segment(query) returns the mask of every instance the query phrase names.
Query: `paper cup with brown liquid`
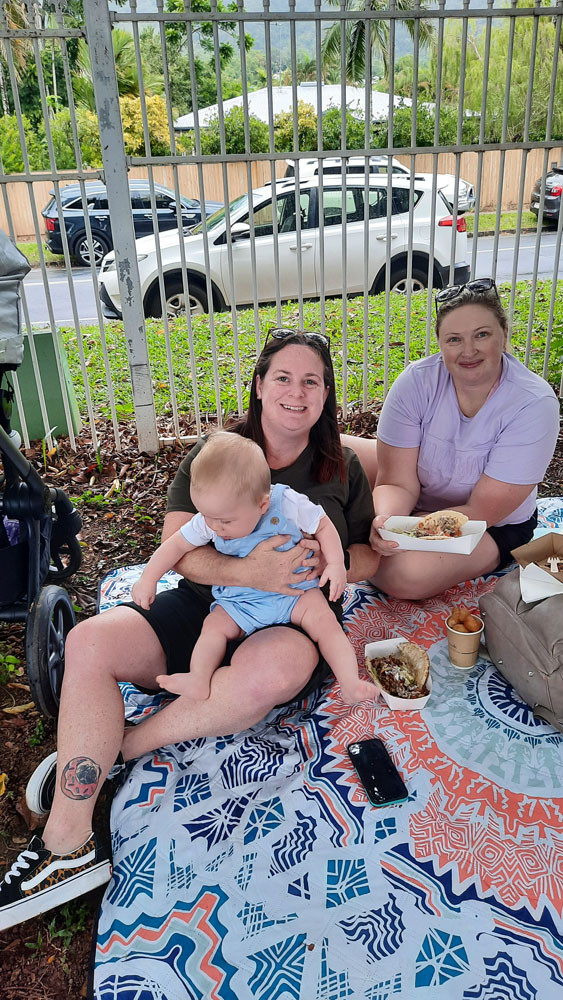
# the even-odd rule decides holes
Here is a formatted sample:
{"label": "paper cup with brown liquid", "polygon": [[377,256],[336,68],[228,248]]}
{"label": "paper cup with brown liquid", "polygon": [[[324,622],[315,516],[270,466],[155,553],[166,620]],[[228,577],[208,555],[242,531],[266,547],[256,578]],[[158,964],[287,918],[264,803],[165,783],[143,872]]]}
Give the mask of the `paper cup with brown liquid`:
{"label": "paper cup with brown liquid", "polygon": [[468,669],[474,666],[478,656],[480,642],[483,632],[483,622],[480,617],[471,613],[462,605],[461,608],[454,608],[446,621],[446,629],[448,641],[448,652],[450,660],[453,666],[463,669]]}

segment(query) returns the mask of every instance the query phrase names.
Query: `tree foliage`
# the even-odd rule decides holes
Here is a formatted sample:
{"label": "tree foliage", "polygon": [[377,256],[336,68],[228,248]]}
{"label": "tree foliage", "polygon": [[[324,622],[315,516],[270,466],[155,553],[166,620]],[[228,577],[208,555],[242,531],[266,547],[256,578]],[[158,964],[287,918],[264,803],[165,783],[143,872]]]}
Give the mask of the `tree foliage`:
{"label": "tree foliage", "polygon": [[[246,150],[244,112],[242,108],[236,107],[224,115],[225,146],[227,154],[243,154]],[[254,153],[267,152],[269,148],[269,131],[268,126],[254,115],[249,115],[249,129],[250,147],[249,152]],[[201,133],[201,150],[203,155],[219,155],[221,150],[219,119],[217,115]]]}
{"label": "tree foliage", "polygon": [[[362,82],[366,74],[366,51],[371,48],[372,60],[380,58],[383,63],[385,76],[387,76],[390,58],[389,31],[389,21],[379,17],[369,21],[362,19],[361,14],[366,8],[371,11],[388,9],[388,0],[347,0],[345,5],[347,10],[358,11],[358,19],[346,21],[344,34],[346,77],[348,83]],[[341,67],[341,52],[342,40],[341,23],[338,21],[326,29],[323,39],[321,56],[323,68],[328,71],[335,66]],[[405,25],[412,38],[415,34],[415,21],[408,17],[408,13],[416,9],[424,9],[424,4],[416,0],[395,0],[395,8],[406,13],[405,21],[398,22]],[[419,19],[419,44],[425,48],[433,43],[435,35],[433,23],[430,19]],[[340,6],[342,0],[327,0],[333,6]]]}
{"label": "tree foliage", "polygon": [[[14,173],[23,172],[25,167],[19,128],[15,115],[5,115],[0,117],[0,153],[2,169],[4,173]],[[25,140],[30,170],[40,170],[44,168],[47,150],[37,133],[35,127],[25,115],[22,122]]]}
{"label": "tree foliage", "polygon": [[[299,101],[297,111],[297,135],[298,151],[305,151],[317,149],[317,117],[314,106],[303,101]],[[294,133],[294,116],[293,111],[285,111],[275,115],[274,122],[275,149],[279,152],[291,152],[295,150]]]}
{"label": "tree foliage", "polygon": [[[133,36],[127,31],[115,28],[112,33],[112,41],[119,96],[131,96],[138,97],[140,93],[140,84]],[[73,90],[77,105],[95,111],[94,87],[90,51],[85,41],[80,40],[78,47],[77,62],[77,71],[73,77]],[[145,95],[163,94],[164,89],[163,74],[147,66],[142,78]]]}

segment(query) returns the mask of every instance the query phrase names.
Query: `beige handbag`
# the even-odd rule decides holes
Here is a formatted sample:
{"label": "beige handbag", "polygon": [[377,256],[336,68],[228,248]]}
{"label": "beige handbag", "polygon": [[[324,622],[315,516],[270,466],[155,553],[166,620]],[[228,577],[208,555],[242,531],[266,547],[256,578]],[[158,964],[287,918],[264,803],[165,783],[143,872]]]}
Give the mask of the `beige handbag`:
{"label": "beige handbag", "polygon": [[537,715],[563,732],[563,595],[557,595],[529,604],[521,599],[519,569],[500,578],[494,589],[480,598],[479,603],[484,623],[485,641],[490,656],[499,671]]}

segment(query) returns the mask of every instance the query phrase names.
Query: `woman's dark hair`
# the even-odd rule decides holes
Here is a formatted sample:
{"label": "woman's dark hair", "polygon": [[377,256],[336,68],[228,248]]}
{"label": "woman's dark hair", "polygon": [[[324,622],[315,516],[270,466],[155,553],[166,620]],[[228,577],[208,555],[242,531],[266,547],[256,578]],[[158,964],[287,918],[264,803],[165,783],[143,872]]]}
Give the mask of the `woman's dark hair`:
{"label": "woman's dark hair", "polygon": [[480,305],[488,309],[496,318],[507,335],[508,331],[508,318],[497,291],[493,289],[485,291],[474,291],[464,286],[456,296],[439,305],[436,320],[436,338],[439,338],[440,327],[443,320],[446,316],[462,306],[471,305]]}
{"label": "woman's dark hair", "polygon": [[229,423],[227,429],[256,441],[265,453],[266,449],[261,419],[262,413],[262,404],[257,394],[256,382],[258,377],[263,380],[270,367],[273,357],[281,350],[290,345],[304,346],[316,352],[323,362],[324,374],[324,386],[329,390],[320,417],[310,431],[310,441],[313,455],[312,464],[312,473],[317,482],[325,483],[338,476],[343,483],[346,478],[346,474],[338,425],[334,373],[328,346],[323,346],[321,342],[305,340],[297,331],[294,336],[290,336],[280,340],[273,337],[268,340],[258,357],[252,379],[248,409],[245,415]]}

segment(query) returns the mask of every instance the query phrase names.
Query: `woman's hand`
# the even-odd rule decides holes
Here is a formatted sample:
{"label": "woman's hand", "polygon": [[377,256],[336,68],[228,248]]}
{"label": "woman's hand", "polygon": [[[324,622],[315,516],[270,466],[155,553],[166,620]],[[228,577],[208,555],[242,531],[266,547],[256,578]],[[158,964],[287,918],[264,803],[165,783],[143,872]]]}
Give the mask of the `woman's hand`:
{"label": "woman's hand", "polygon": [[383,527],[387,518],[392,515],[386,514],[380,514],[375,517],[372,523],[369,542],[372,549],[376,552],[383,556],[387,556],[395,554],[399,550],[399,546],[398,542],[384,540],[379,533],[379,529]]}
{"label": "woman's hand", "polygon": [[[318,549],[318,543],[313,539],[306,539],[286,551],[276,551],[279,546],[290,540],[290,535],[276,535],[259,543],[243,560],[251,575],[245,585],[261,590],[295,596],[297,591],[291,586],[310,578],[316,578],[318,558],[315,553],[307,560],[304,548],[308,551]],[[295,570],[304,565],[311,568],[310,573],[295,575]]]}
{"label": "woman's hand", "polygon": [[320,542],[314,538],[303,538],[298,544],[302,549],[303,556],[300,564],[309,571],[300,578],[303,580],[312,580],[322,575],[327,564],[322,553]]}

